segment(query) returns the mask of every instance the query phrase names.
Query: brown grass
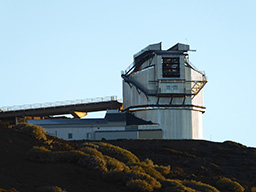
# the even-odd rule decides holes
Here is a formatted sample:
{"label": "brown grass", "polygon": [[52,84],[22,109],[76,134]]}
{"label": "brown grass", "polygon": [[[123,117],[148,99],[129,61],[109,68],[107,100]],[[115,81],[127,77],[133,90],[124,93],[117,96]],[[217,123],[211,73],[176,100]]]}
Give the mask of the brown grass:
{"label": "brown grass", "polygon": [[46,141],[47,140],[47,136],[46,136],[47,134],[45,130],[44,128],[43,130],[43,128],[39,126],[26,123],[21,123],[15,126],[10,126],[10,128],[15,128],[20,130],[26,134],[31,136],[37,139],[38,140],[42,140]]}
{"label": "brown grass", "polygon": [[225,177],[224,177],[220,179],[219,179],[216,185],[218,186],[216,187],[222,191],[226,191],[241,192],[245,191],[245,189],[237,182]]}

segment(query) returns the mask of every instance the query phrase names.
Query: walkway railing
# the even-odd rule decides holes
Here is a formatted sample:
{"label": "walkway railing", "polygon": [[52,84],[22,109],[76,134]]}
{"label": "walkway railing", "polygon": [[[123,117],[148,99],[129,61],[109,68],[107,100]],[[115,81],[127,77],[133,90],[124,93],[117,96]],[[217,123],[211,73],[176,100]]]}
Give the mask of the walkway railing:
{"label": "walkway railing", "polygon": [[94,103],[112,101],[114,101],[123,102],[119,99],[117,99],[117,96],[108,96],[104,97],[100,97],[83,99],[71,100],[62,101],[52,102],[41,103],[31,104],[20,105],[10,106],[0,107],[0,112],[16,111],[20,110],[37,109],[42,108],[55,107],[72,105],[85,104]]}

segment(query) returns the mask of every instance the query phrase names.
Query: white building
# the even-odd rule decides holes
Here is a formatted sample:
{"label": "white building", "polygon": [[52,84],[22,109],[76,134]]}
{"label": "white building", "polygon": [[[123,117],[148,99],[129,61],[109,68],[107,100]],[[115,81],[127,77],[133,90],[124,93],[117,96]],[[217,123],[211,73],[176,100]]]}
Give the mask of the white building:
{"label": "white building", "polygon": [[[203,88],[207,81],[206,76],[192,66],[188,59],[189,45],[179,43],[175,45],[167,50],[162,50],[161,43],[150,45],[134,55],[134,61],[122,75],[123,81],[123,112],[109,110],[106,114],[105,118],[99,119],[58,119],[54,118],[34,120],[28,120],[29,123],[39,125],[46,129],[49,134],[55,136],[68,140],[81,140],[86,139],[90,140],[113,139],[202,139],[203,133],[202,115],[205,111],[203,104]],[[102,103],[96,103],[91,106],[89,111],[94,107],[101,108]],[[88,112],[84,111],[79,108],[77,112]],[[51,112],[57,112],[54,107]]]}
{"label": "white building", "polygon": [[48,134],[54,136],[67,140],[100,140],[105,139],[109,140],[120,139],[162,139],[162,131],[157,124],[156,124],[142,120],[129,113],[125,113],[113,112],[113,110],[109,110],[106,114],[105,118],[91,119],[75,119],[77,118],[69,119],[46,119],[32,120],[28,120],[28,124],[29,123],[41,126],[45,129]]}
{"label": "white building", "polygon": [[202,115],[205,111],[205,107],[203,105],[203,88],[207,81],[204,74],[193,67],[188,58],[189,45],[181,44],[179,43],[175,45],[167,50],[162,50],[161,43],[150,45],[134,55],[134,61],[122,75],[123,81],[123,111],[130,112],[135,115],[135,116],[144,120],[159,124],[163,132],[163,139],[202,139],[203,134]]}

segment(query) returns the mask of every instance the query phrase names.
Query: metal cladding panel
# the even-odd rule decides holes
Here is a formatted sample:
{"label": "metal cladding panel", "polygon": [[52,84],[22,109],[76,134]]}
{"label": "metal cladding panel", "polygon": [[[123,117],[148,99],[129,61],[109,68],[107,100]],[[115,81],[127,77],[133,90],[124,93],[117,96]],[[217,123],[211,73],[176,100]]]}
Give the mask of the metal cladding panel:
{"label": "metal cladding panel", "polygon": [[149,130],[147,131],[141,131],[137,132],[139,133],[139,139],[162,139],[162,130],[149,131]]}
{"label": "metal cladding panel", "polygon": [[149,86],[152,85],[148,83],[151,81],[154,81],[154,67],[150,67],[150,68],[145,69],[134,74],[129,77],[135,80],[133,81],[135,81],[141,85],[144,89],[151,90],[156,90],[156,87]]}
{"label": "metal cladding panel", "polygon": [[191,80],[193,80],[202,81],[203,79],[203,75],[197,71],[193,69],[191,69]]}
{"label": "metal cladding panel", "polygon": [[134,58],[135,58],[143,54],[144,52],[152,50],[156,50],[160,51],[161,49],[161,42],[159,43],[149,45],[140,51],[138,53],[134,54]]}
{"label": "metal cladding panel", "polygon": [[148,97],[143,93],[136,88],[135,86],[131,85],[128,84],[123,81],[123,108],[125,109],[131,106],[143,105],[152,104],[156,104],[157,102],[157,98],[155,97]]}
{"label": "metal cladding panel", "polygon": [[110,132],[95,132],[95,140],[100,140],[105,139],[109,140],[124,139],[138,139],[138,132],[136,131],[120,131],[114,132],[116,131],[112,131]]}
{"label": "metal cladding panel", "polygon": [[122,84],[123,82],[123,107],[124,109],[130,106],[131,104],[131,94],[130,90],[131,92],[131,87],[123,80]]}
{"label": "metal cladding panel", "polygon": [[154,122],[154,123],[158,123],[163,131],[163,139],[201,139],[202,137],[202,114],[201,112],[183,109],[158,109],[154,110],[146,110],[136,111],[134,112],[136,116],[143,119]]}
{"label": "metal cladding panel", "polygon": [[198,111],[192,111],[192,133],[193,139],[203,139],[203,128],[202,113]]}
{"label": "metal cladding panel", "polygon": [[203,88],[192,100],[192,104],[195,105],[199,106],[203,106]]}

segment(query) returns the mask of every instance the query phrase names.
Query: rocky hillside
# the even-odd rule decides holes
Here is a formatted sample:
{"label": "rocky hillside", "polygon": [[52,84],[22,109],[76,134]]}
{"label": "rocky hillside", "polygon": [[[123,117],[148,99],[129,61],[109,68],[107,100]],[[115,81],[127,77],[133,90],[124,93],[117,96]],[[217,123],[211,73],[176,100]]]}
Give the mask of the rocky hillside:
{"label": "rocky hillside", "polygon": [[222,143],[218,143],[206,141],[184,140],[123,140],[94,142],[92,141],[66,141],[53,137],[47,135],[42,128],[26,124],[22,124],[17,126],[12,127],[4,125],[0,125],[0,150],[1,154],[0,167],[0,191],[40,192],[61,191],[75,192],[94,191],[109,191],[113,192],[122,191],[202,191],[256,191],[256,149],[247,147],[237,143],[229,141]]}

